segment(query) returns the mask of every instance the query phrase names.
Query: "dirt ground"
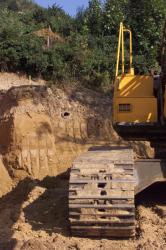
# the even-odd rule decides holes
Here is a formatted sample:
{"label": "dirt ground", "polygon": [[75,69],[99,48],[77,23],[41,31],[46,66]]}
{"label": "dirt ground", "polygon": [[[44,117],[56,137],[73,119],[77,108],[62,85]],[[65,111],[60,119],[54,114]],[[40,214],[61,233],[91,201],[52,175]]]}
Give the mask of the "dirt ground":
{"label": "dirt ground", "polygon": [[47,177],[42,181],[33,181],[28,178],[18,184],[18,186],[10,192],[10,193],[0,200],[0,249],[5,250],[34,250],[39,249],[43,250],[64,249],[80,250],[101,249],[103,250],[108,249],[118,250],[143,249],[147,250],[154,249],[166,249],[166,205],[165,194],[166,184],[162,184],[156,185],[147,190],[136,197],[137,209],[137,233],[135,239],[126,240],[98,239],[91,239],[71,237],[67,218],[68,214],[68,209],[67,205],[68,199],[68,173],[66,173],[57,177]]}
{"label": "dirt ground", "polygon": [[[16,86],[29,85],[30,81],[23,76],[5,74],[0,74],[0,79],[2,90],[5,90],[0,99],[0,197],[0,245],[0,250],[34,250],[39,249],[43,250],[64,249],[76,250],[99,249],[127,250],[134,249],[166,249],[166,205],[165,192],[166,184],[156,185],[142,193],[136,197],[136,224],[137,228],[135,238],[127,240],[74,238],[70,234],[68,219],[68,196],[69,168],[73,159],[93,146],[97,144],[102,145],[110,145],[110,143],[115,143],[119,145],[123,143],[114,131],[111,124],[111,100],[109,96],[102,96],[101,94],[75,86],[68,88],[58,88],[53,91],[46,89],[42,83],[37,87],[23,87],[10,89],[14,80]],[[134,142],[133,145],[136,157],[151,157],[153,153],[147,142]],[[35,81],[33,86],[37,85]]]}

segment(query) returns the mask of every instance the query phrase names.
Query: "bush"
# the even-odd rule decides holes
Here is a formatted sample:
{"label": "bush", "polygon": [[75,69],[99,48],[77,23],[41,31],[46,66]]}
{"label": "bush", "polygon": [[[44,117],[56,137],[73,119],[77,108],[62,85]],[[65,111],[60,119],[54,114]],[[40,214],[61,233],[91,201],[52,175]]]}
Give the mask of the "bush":
{"label": "bush", "polygon": [[[9,0],[5,1],[1,0],[0,5],[0,70],[11,71],[22,70],[34,76],[41,76],[51,82],[55,82],[61,80],[78,80],[87,86],[99,89],[108,88],[112,83],[114,79],[117,49],[119,22],[124,21],[126,26],[133,30],[133,38],[134,60],[133,64],[137,73],[142,74],[147,73],[152,68],[159,68],[158,63],[157,56],[160,45],[162,29],[166,13],[166,9],[165,0],[143,0],[139,1],[135,0],[129,0],[111,1],[107,0],[102,4],[100,0],[90,0],[88,8],[79,10],[75,19],[66,14],[59,6],[55,5],[46,9],[39,7],[31,1],[21,0]],[[60,43],[56,43],[48,49],[45,45],[45,41],[41,38],[37,37],[34,32],[42,28],[47,28],[50,26],[53,32],[57,32],[64,37],[65,42]],[[128,48],[128,41],[125,47]]]}

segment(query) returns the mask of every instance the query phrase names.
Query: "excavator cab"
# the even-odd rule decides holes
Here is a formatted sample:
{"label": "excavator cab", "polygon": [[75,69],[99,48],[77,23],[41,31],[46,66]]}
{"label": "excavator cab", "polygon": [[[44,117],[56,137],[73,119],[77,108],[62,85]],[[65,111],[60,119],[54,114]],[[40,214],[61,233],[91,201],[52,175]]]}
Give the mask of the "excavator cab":
{"label": "excavator cab", "polygon": [[[125,134],[132,137],[136,135],[136,139],[143,137],[143,140],[147,136],[147,132],[150,131],[149,134],[155,134],[155,132],[159,133],[163,124],[164,105],[163,104],[163,90],[160,76],[146,75],[135,75],[134,70],[132,66],[133,62],[132,43],[132,34],[131,30],[125,28],[122,22],[120,24],[119,37],[116,70],[116,74],[114,88],[113,116],[113,123],[115,128],[121,136],[125,136]],[[130,34],[129,35],[129,43],[130,47],[129,56],[129,64],[128,69],[125,63],[125,41],[126,33]]]}

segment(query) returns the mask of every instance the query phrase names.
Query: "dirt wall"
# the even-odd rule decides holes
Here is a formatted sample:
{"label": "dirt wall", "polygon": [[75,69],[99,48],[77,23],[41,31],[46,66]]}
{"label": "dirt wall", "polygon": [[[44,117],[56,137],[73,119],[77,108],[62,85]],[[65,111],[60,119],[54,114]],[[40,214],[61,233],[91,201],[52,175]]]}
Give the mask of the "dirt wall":
{"label": "dirt wall", "polygon": [[0,198],[3,195],[7,194],[10,190],[11,192],[12,186],[12,181],[11,177],[10,177],[8,172],[5,167],[2,160],[2,156],[0,156]]}
{"label": "dirt wall", "polygon": [[[107,96],[88,89],[83,88],[78,85],[56,88],[53,91],[45,86],[30,86],[11,87],[3,96],[0,108],[0,151],[6,169],[13,180],[20,181],[27,177],[40,180],[47,176],[55,176],[66,171],[71,165],[73,160],[82,153],[95,146],[109,146],[113,144],[118,144],[125,143],[118,136],[112,127],[112,121],[111,98]],[[145,149],[150,147],[144,143],[133,143],[135,151],[139,155],[146,157],[150,153]]]}
{"label": "dirt wall", "polygon": [[42,179],[47,176],[55,176],[67,170],[71,165],[74,158],[95,145],[109,144],[112,137],[116,137],[112,130],[111,119],[111,111],[110,98],[106,98],[99,94],[91,91],[79,89],[76,87],[65,89],[56,88],[55,92],[44,86],[21,86],[9,89],[3,97],[1,102],[0,115],[0,149],[5,167],[12,179],[19,181],[27,177],[38,179]]}

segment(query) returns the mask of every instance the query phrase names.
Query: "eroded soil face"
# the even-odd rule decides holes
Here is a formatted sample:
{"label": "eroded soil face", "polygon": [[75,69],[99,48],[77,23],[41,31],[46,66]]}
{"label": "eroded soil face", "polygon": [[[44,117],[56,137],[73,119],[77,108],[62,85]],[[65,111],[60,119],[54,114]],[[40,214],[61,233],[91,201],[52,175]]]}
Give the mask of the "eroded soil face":
{"label": "eroded soil face", "polygon": [[[73,160],[82,153],[95,146],[109,146],[113,144],[120,145],[123,143],[130,144],[122,141],[115,132],[112,127],[112,123],[111,98],[93,91],[81,88],[77,86],[69,87],[65,89],[57,88],[53,91],[45,86],[21,86],[19,87],[13,87],[3,94],[0,111],[0,153],[6,169],[12,179],[19,181],[27,177],[38,179],[42,179],[47,176],[55,176],[66,171],[71,165]],[[146,157],[151,154],[149,144],[142,142],[133,144],[137,156]]]}
{"label": "eroded soil face", "polygon": [[22,86],[10,88],[4,95],[1,102],[0,115],[0,151],[5,168],[8,173],[10,178],[17,182],[27,177],[41,180],[47,176],[55,176],[66,171],[70,167],[73,160],[79,155],[94,146],[103,145],[109,145],[115,141],[119,141],[118,137],[112,128],[111,121],[111,99],[95,92],[88,90],[84,90],[77,86],[64,89],[57,89],[52,91],[44,86]]}

